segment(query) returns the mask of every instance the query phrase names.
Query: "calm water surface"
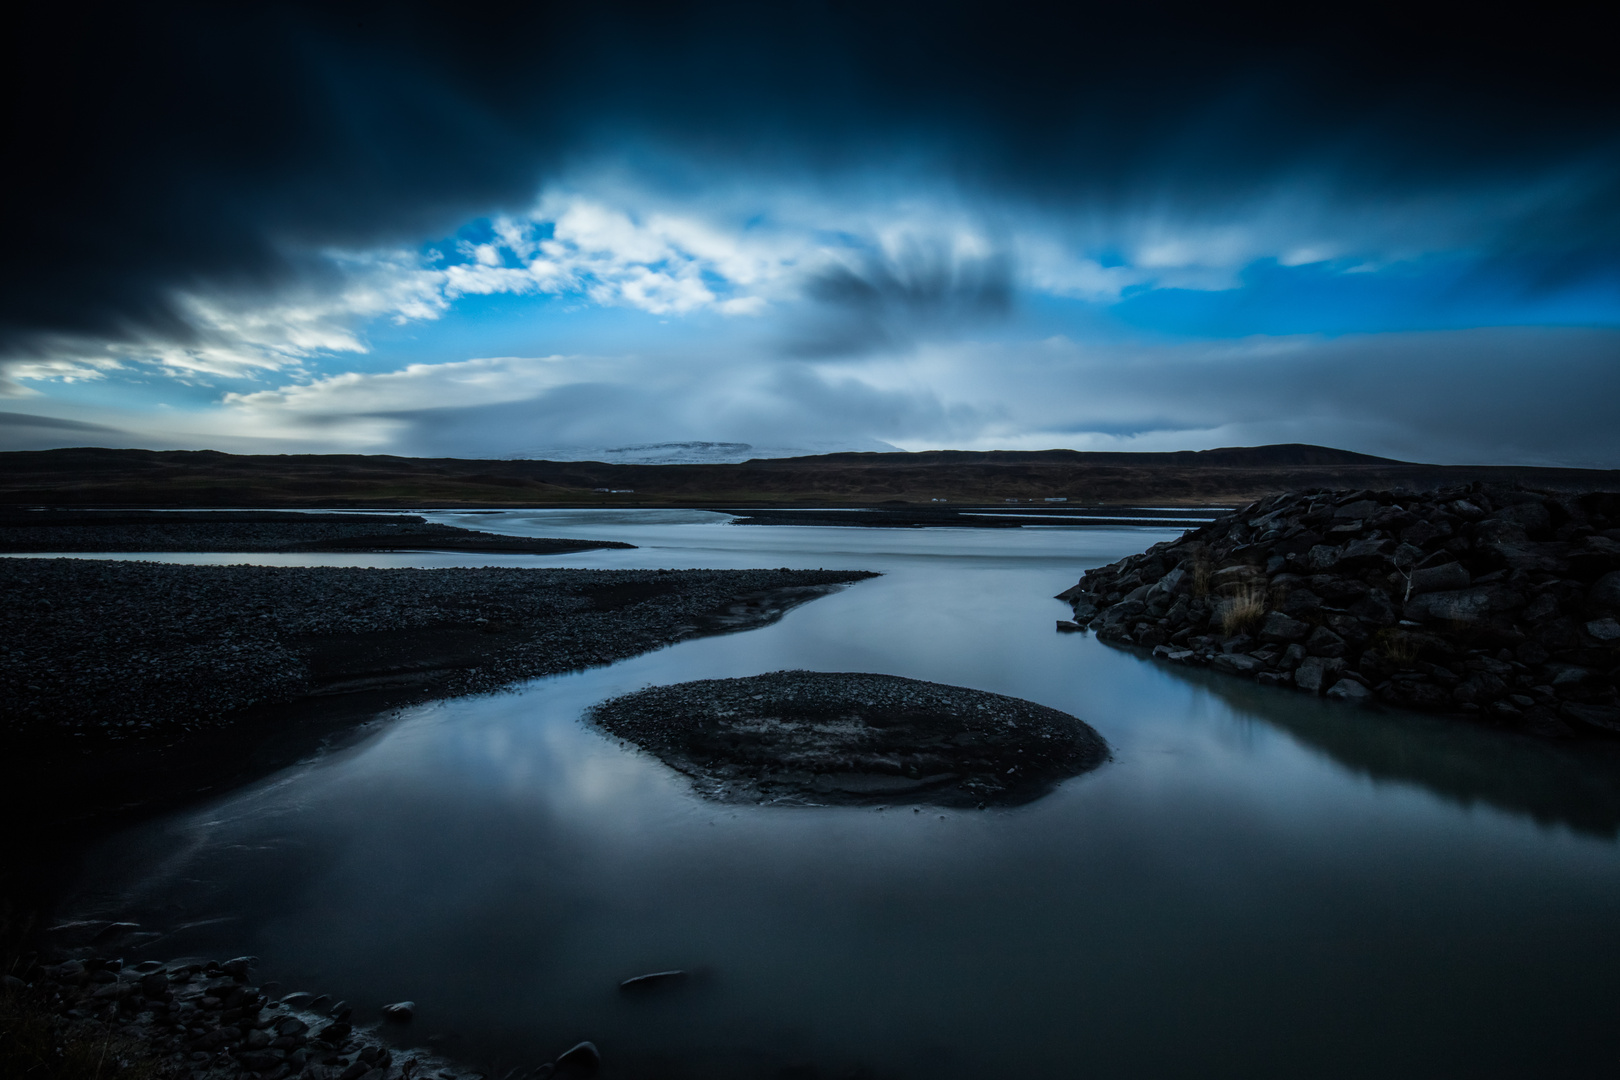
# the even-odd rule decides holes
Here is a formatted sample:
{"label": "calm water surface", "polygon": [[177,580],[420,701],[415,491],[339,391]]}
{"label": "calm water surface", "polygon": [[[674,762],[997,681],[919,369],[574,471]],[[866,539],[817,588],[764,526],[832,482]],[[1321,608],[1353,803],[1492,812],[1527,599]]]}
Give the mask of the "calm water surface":
{"label": "calm water surface", "polygon": [[[545,558],[438,555],[159,556],[172,561],[324,564],[863,568],[884,572],[755,631],[689,642],[611,666],[524,684],[514,692],[415,707],[351,744],[199,808],[129,830],[93,852],[74,908],[117,913],[172,932],[153,952],[263,956],[259,977],[349,998],[365,1020],[381,1003],[410,997],[420,1006],[413,1036],[487,1069],[544,1060],[582,1037],[599,1043],[612,1076],[1157,1077],[1620,1076],[1620,767],[1614,760],[1416,717],[1361,712],[1172,668],[1052,628],[1067,608],[1051,598],[1082,572],[1171,535],[1148,529],[901,530],[740,527],[705,512],[547,512],[434,515],[437,520],[500,532],[623,539],[641,547]],[[884,672],[1015,695],[1081,716],[1109,740],[1115,760],[1027,808],[989,812],[729,807],[701,802],[664,766],[581,725],[581,712],[600,699],[649,685],[788,669]],[[618,979],[674,966],[702,974],[687,990],[651,1001],[621,998]]]}

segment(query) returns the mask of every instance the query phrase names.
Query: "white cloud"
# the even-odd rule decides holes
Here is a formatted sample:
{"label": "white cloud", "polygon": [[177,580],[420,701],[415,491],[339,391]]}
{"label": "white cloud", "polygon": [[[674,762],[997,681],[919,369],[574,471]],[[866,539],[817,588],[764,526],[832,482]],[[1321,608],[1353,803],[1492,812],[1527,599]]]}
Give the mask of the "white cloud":
{"label": "white cloud", "polygon": [[336,417],[440,408],[457,408],[528,399],[577,376],[569,371],[569,358],[555,356],[542,358],[511,357],[485,358],[437,364],[414,364],[393,372],[375,373],[350,372],[265,391],[225,394],[222,405],[244,416]]}
{"label": "white cloud", "polygon": [[[862,360],[762,361],[745,334],[705,339],[700,349],[617,356],[492,357],[288,382],[273,390],[233,394],[210,408],[166,411],[67,408],[40,396],[19,401],[31,411],[116,427],[121,445],[269,452],[365,451],[434,456],[503,457],[560,447],[699,440],[779,445],[880,440],[909,449],[1186,449],[1292,441],[1318,443],[1412,460],[1610,465],[1620,458],[1620,435],[1608,421],[1608,403],[1620,394],[1620,331],[1501,328],[1427,333],[1270,337],[1218,342],[1070,341],[937,342]],[[32,445],[78,445],[103,439],[45,426],[25,432]]]}
{"label": "white cloud", "polygon": [[641,212],[571,192],[551,190],[528,215],[500,217],[491,223],[493,241],[461,247],[469,262],[446,268],[443,294],[448,300],[464,294],[581,292],[600,305],[630,307],[658,315],[682,315],[709,309],[727,315],[759,314],[771,299],[786,295],[787,285],[816,247],[801,233],[727,228],[693,215],[654,209]]}
{"label": "white cloud", "polygon": [[[799,364],[781,359],[785,340],[828,312],[803,301],[803,284],[831,266],[906,265],[905,256],[921,252],[943,265],[1010,265],[1019,290],[1106,305],[1139,288],[1231,289],[1256,259],[1371,271],[1437,251],[1459,252],[1502,223],[1480,225],[1481,207],[1521,219],[1585,192],[1568,174],[1515,193],[1453,192],[1376,204],[1335,198],[1327,174],[1295,177],[1216,209],[1152,191],[1107,213],[992,204],[923,177],[910,184],[740,182],[677,198],[614,175],[580,173],[543,191],[526,211],[491,218],[483,235],[433,251],[400,248],[289,254],[312,268],[308,277],[271,295],[198,289],[177,299],[191,332],[182,339],[60,341],[0,366],[0,392],[22,400],[51,383],[79,382],[73,401],[155,371],[218,398],[216,407],[158,417],[119,413],[108,420],[158,443],[499,454],[532,446],[700,438],[759,442],[874,437],[907,446],[1185,446],[1209,439],[1363,440],[1362,449],[1394,446],[1391,429],[1372,420],[1381,391],[1320,368],[1317,358],[1337,354],[1390,380],[1414,377],[1379,361],[1381,345],[1352,356],[1313,338],[1275,338],[1160,349],[1111,343],[986,344],[961,340],[983,324],[949,318],[957,301],[947,296],[939,333],[887,336],[856,361]],[[380,372],[341,371],[374,347],[367,327],[439,320],[469,296],[566,297],[568,308],[593,305],[689,322],[707,335],[701,346],[626,330],[612,350],[641,355],[469,358],[450,340],[428,362]],[[1450,436],[1442,404],[1426,412],[1407,401],[1393,408],[1438,445],[1473,446],[1460,428]],[[554,341],[541,323],[534,344],[478,348],[607,352],[596,340]],[[1558,440],[1539,426],[1521,445],[1545,456]],[[1339,385],[1337,400],[1311,399],[1302,388]]]}

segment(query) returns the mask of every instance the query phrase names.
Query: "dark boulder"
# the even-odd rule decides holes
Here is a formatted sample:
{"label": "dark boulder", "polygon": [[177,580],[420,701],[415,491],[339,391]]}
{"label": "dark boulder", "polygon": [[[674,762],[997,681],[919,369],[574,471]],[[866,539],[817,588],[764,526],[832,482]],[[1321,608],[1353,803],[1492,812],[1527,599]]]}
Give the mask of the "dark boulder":
{"label": "dark boulder", "polygon": [[1331,658],[1339,658],[1344,656],[1348,648],[1343,637],[1324,626],[1318,626],[1309,636],[1304,643],[1307,650],[1312,656]]}
{"label": "dark boulder", "polygon": [[1261,625],[1259,636],[1262,641],[1286,644],[1303,640],[1312,632],[1310,624],[1291,617],[1280,611],[1271,611],[1266,616]]}
{"label": "dark boulder", "polygon": [[1620,610],[1620,569],[1603,575],[1587,591],[1587,599],[1594,609]]}
{"label": "dark boulder", "polygon": [[1370,701],[1372,696],[1371,691],[1359,681],[1353,679],[1345,678],[1335,683],[1326,693],[1326,697],[1335,700],[1362,703]]}
{"label": "dark boulder", "polygon": [[1411,573],[1410,592],[1414,595],[1438,591],[1452,591],[1466,589],[1472,584],[1471,575],[1458,561],[1452,560],[1436,566],[1416,569]]}
{"label": "dark boulder", "polygon": [[595,1076],[601,1069],[601,1055],[593,1042],[582,1041],[559,1055],[554,1061],[557,1073],[570,1076]]}
{"label": "dark boulder", "polygon": [[1319,693],[1334,682],[1345,668],[1345,664],[1342,659],[1314,656],[1304,659],[1294,673],[1294,682],[1300,689],[1313,693]]}
{"label": "dark boulder", "polygon": [[1417,621],[1455,623],[1476,623],[1487,617],[1491,609],[1491,596],[1487,591],[1480,589],[1426,593],[1412,598],[1405,605],[1403,614],[1407,620]]}

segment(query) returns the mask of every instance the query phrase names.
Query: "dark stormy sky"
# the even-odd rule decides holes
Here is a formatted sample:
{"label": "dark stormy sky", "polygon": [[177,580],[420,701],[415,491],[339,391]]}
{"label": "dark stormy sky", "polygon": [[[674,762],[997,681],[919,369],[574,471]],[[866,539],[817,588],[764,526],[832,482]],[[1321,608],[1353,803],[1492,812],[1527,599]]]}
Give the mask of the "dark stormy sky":
{"label": "dark stormy sky", "polygon": [[705,439],[779,448],[1179,449],[1301,440],[1432,462],[1620,463],[1620,83],[1598,7],[1351,5],[1308,11],[1214,4],[869,3],[57,6],[13,24],[5,72],[8,205],[0,338],[0,449],[88,445],[497,456],[572,456],[639,444]]}

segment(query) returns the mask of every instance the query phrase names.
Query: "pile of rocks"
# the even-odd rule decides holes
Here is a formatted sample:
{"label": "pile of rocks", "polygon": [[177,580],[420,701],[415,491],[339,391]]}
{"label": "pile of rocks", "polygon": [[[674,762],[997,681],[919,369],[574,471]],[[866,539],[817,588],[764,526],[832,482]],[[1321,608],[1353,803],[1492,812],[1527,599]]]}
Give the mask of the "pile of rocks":
{"label": "pile of rocks", "polygon": [[1620,735],[1620,494],[1598,492],[1575,495],[1478,485],[1426,493],[1314,490],[1263,499],[1196,531],[1087,574],[1059,598],[1072,603],[1075,618],[1059,629],[1093,628],[1104,641],[1150,648],[1157,657],[1347,701],[1377,701],[1404,708],[1462,714],[1546,736]]}
{"label": "pile of rocks", "polygon": [[[57,1019],[62,1037],[95,1040],[128,1055],[123,1062],[108,1060],[108,1074],[139,1060],[159,1076],[186,1080],[486,1080],[486,1074],[470,1071],[423,1050],[395,1051],[380,1026],[356,1027],[349,1004],[304,992],[283,994],[277,984],[250,985],[249,973],[257,958],[241,957],[227,961],[147,961],[132,965],[81,948],[75,958],[53,963],[25,962],[19,975],[5,975],[5,996]],[[599,1059],[594,1045],[583,1043],[532,1069],[513,1069],[507,1076],[536,1080],[554,1075],[589,1075],[596,1071]],[[400,1002],[378,1009],[383,1024],[409,1024],[414,1003]]]}

